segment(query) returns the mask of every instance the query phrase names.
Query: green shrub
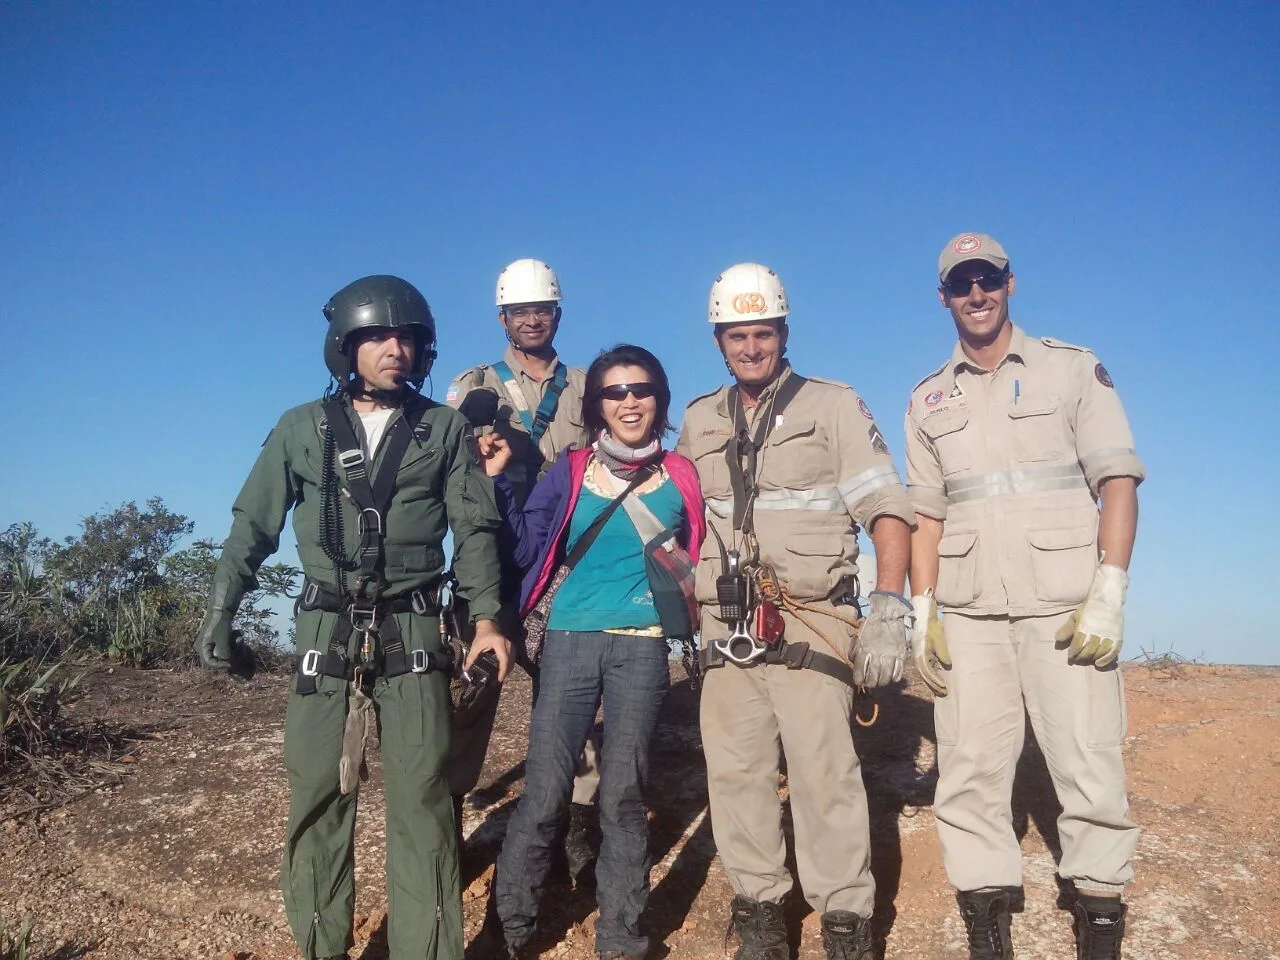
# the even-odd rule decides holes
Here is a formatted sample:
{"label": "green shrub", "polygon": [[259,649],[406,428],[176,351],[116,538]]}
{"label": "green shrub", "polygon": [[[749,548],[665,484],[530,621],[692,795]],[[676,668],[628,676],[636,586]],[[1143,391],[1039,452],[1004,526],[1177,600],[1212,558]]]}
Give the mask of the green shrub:
{"label": "green shrub", "polygon": [[15,937],[11,935],[0,925],[0,960],[27,960],[30,948],[30,940],[34,923],[32,918],[28,916],[23,921]]}

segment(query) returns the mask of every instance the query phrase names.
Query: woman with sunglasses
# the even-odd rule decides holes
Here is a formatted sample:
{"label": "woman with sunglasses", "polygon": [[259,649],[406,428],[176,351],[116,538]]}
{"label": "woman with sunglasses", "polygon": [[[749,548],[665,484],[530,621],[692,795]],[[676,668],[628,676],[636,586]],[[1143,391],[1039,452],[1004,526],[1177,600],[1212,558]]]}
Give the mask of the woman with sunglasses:
{"label": "woman with sunglasses", "polygon": [[502,471],[511,456],[504,439],[490,434],[477,441],[487,474],[495,477],[495,488],[517,561],[526,569],[521,598],[522,616],[533,610],[579,539],[596,527],[594,539],[553,595],[541,659],[539,692],[532,714],[524,788],[498,860],[494,899],[510,958],[519,957],[534,933],[538,905],[546,887],[557,828],[567,808],[579,756],[603,700],[605,720],[599,800],[602,841],[596,873],[598,911],[596,946],[599,957],[620,960],[643,957],[650,947],[638,924],[649,890],[648,832],[642,789],[647,774],[649,745],[668,684],[668,648],[647,580],[643,541],[626,510],[614,507],[601,526],[597,521],[624,489],[629,489],[695,558],[705,529],[702,498],[695,468],[689,460],[663,449],[660,439],[672,429],[668,419],[670,389],[662,365],[648,350],[624,343],[600,354],[586,373],[583,414],[593,445],[561,456],[520,507]]}

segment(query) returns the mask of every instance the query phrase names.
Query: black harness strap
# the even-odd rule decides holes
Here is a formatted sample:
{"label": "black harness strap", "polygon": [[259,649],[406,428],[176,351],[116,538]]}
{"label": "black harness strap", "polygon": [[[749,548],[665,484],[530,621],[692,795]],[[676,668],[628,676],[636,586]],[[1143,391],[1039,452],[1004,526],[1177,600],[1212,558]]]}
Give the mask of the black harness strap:
{"label": "black harness strap", "polygon": [[[378,674],[389,679],[408,673],[427,673],[437,670],[451,672],[453,665],[450,654],[420,649],[406,651],[395,614],[410,612],[425,616],[438,616],[440,612],[438,587],[428,589],[420,588],[394,598],[384,599],[377,603],[373,611],[382,645],[382,664]],[[298,677],[296,689],[301,696],[316,693],[316,676],[323,675],[349,680],[354,676],[346,650],[355,627],[349,599],[331,591],[312,581],[306,581],[295,608],[303,611],[318,610],[339,614],[326,652],[310,651],[294,659]]]}
{"label": "black harness strap", "polygon": [[[395,598],[381,599],[385,558],[386,518],[394,495],[397,476],[410,442],[416,438],[420,444],[429,437],[429,427],[420,422],[427,405],[401,409],[401,416],[393,419],[385,438],[382,465],[371,483],[369,462],[347,412],[345,402],[337,397],[323,401],[324,423],[346,477],[348,495],[359,511],[358,528],[360,534],[358,577],[351,594],[334,593],[308,580],[296,609],[323,610],[340,614],[325,652],[311,650],[296,659],[297,693],[304,695],[315,693],[317,675],[352,679],[353,673],[347,650],[358,619],[361,630],[377,628],[382,651],[380,675],[389,678],[408,673],[451,669],[451,660],[435,651],[406,651],[394,614],[410,611],[424,615],[439,614],[439,596],[419,588]],[[344,572],[336,560],[340,580]]]}
{"label": "black harness strap", "polygon": [[405,409],[391,424],[386,438],[382,466],[371,485],[368,461],[341,400],[335,398],[323,402],[326,423],[336,442],[338,459],[346,474],[349,495],[359,510],[359,572],[353,593],[357,601],[376,602],[382,586],[386,515],[394,493],[396,476],[410,441],[419,433],[419,423],[425,408]]}
{"label": "black harness strap", "polygon": [[735,385],[730,391],[729,398],[730,415],[734,425],[743,424],[726,447],[726,455],[733,495],[733,524],[735,532],[753,533],[753,507],[758,488],[756,473],[758,452],[762,449],[778,418],[807,381],[792,371],[778,386],[768,410],[759,412],[753,435],[747,431],[745,413],[739,388]]}
{"label": "black harness strap", "polygon": [[[835,679],[851,687],[855,687],[852,669],[848,664],[830,655],[813,650],[807,642],[783,643],[767,648],[765,655],[749,665],[733,664],[747,670],[759,664],[782,664],[791,670],[810,669]],[[725,666],[728,661],[711,646],[700,650],[699,660],[703,670]]]}

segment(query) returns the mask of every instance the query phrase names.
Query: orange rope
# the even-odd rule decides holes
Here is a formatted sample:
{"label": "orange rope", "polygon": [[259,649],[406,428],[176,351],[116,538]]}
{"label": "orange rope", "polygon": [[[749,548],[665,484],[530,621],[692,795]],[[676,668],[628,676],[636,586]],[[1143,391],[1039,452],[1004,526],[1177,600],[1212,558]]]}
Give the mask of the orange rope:
{"label": "orange rope", "polygon": [[[760,564],[754,569],[753,576],[756,587],[763,599],[787,610],[827,644],[835,654],[837,659],[853,669],[853,665],[844,653],[828,636],[806,617],[802,611],[834,618],[852,627],[855,642],[862,622],[861,617],[851,619],[834,610],[821,609],[795,600],[781,583],[772,567],[766,564]],[[879,703],[874,703],[870,719],[865,719],[854,710],[854,719],[863,728],[873,726],[879,715]],[[858,687],[857,692],[866,692],[864,688]]]}

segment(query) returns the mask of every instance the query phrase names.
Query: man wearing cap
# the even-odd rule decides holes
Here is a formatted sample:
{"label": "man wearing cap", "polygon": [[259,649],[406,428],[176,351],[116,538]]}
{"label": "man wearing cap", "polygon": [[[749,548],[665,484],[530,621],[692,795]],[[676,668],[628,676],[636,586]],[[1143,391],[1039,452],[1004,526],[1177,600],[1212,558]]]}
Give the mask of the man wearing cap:
{"label": "man wearing cap", "polygon": [[[701,607],[701,658],[706,670],[700,717],[715,841],[733,892],[730,915],[741,944],[735,960],[788,960],[790,952],[781,902],[792,887],[778,797],[779,745],[785,753],[799,878],[806,899],[819,916],[826,957],[836,960],[870,960],[875,951],[870,921],[874,906],[867,799],[849,725],[855,686],[874,687],[900,680],[907,649],[908,602],[902,595],[914,515],[882,434],[858,393],[845,384],[796,374],[784,358],[790,309],[778,274],[761,264],[742,263],[725,270],[712,286],[708,311],[716,345],[735,382],[694,399],[687,410],[677,450],[695,462],[706,502],[708,527],[697,568],[695,591]],[[858,527],[866,528],[875,547],[878,571],[868,617],[856,628]]]}
{"label": "man wearing cap", "polygon": [[1126,911],[1120,895],[1131,878],[1138,828],[1130,821],[1121,748],[1126,721],[1118,659],[1122,640],[1124,603],[1138,511],[1136,488],[1145,475],[1120,401],[1107,370],[1089,350],[1048,338],[1031,338],[1009,320],[1009,301],[1017,286],[1003,247],[988,235],[967,233],[950,240],[939,257],[939,301],[951,314],[959,339],[948,361],[915,386],[905,420],[908,490],[919,524],[912,538],[913,645],[922,676],[934,691],[940,777],[934,807],[946,867],[968,932],[970,958],[1011,959],[1010,905],[1022,882],[1020,851],[1011,816],[1011,782],[1023,746],[1024,708],[1044,753],[1063,812],[1057,821],[1063,849],[1058,873],[1074,885],[1075,932],[1080,960],[1119,959]]}
{"label": "man wearing cap", "polygon": [[[463,412],[478,433],[494,432],[508,441],[514,455],[505,472],[521,502],[556,458],[567,448],[582,448],[589,441],[582,414],[585,372],[562,363],[553,344],[561,317],[562,290],[554,270],[547,263],[527,257],[508,264],[499,275],[496,291],[497,315],[509,345],[500,362],[479,365],[459,375],[448,388],[445,402]],[[467,712],[466,724],[455,722],[449,765],[449,779],[460,824],[464,797],[477,784],[492,733],[500,688],[492,683],[482,695],[488,698]],[[595,828],[595,800],[599,782],[595,737],[588,742],[574,786],[566,845],[570,871],[576,879],[593,856],[591,841]],[[505,634],[518,640],[522,635],[515,613],[522,573],[504,556],[502,586],[504,603],[501,618]]]}

